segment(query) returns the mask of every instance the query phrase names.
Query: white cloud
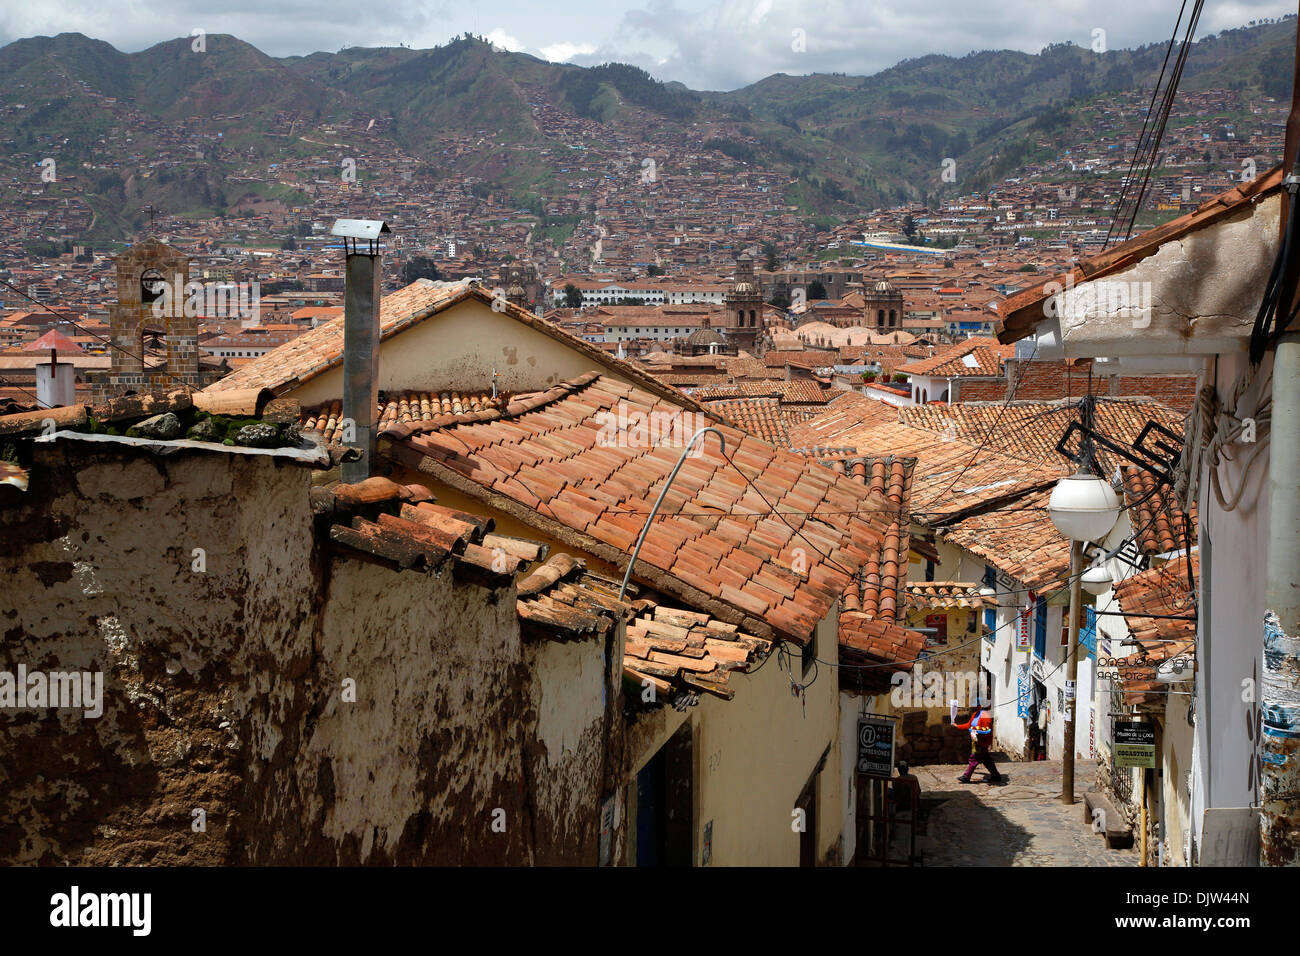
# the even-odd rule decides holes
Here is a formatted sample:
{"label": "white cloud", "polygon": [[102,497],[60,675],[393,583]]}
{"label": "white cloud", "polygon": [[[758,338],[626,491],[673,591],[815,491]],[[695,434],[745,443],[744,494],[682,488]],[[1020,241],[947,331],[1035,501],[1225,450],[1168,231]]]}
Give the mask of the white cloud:
{"label": "white cloud", "polygon": [[512,52],[519,52],[525,49],[525,45],[515,37],[508,34],[501,28],[495,28],[484,37],[496,47]]}
{"label": "white cloud", "polygon": [[566,62],[576,56],[594,54],[598,48],[595,44],[585,43],[575,43],[563,41],[558,43],[542,46],[539,51],[546,60],[553,62]]}
{"label": "white cloud", "polygon": [[[632,62],[664,80],[677,80],[697,89],[733,89],[775,73],[837,72],[863,76],[887,68],[903,59],[937,53],[961,56],[973,51],[1007,49],[1036,52],[1049,43],[1067,41],[1089,47],[1095,29],[1104,29],[1110,49],[1167,41],[1177,15],[1177,4],[1138,4],[1128,0],[1002,0],[998,4],[965,0],[570,0],[545,4],[530,0],[477,0],[472,4],[453,4],[446,0],[369,0],[358,17],[355,4],[341,0],[169,0],[44,0],[0,5],[0,41],[76,30],[130,52],[203,28],[210,35],[230,33],[275,57],[355,46],[409,46],[426,49],[465,32],[479,34],[490,24],[489,40],[503,49],[534,52],[552,61],[588,65],[611,61]],[[1206,0],[1200,35],[1294,12],[1294,0]],[[803,31],[801,44],[792,42],[794,30]],[[210,38],[209,51],[220,52]]]}

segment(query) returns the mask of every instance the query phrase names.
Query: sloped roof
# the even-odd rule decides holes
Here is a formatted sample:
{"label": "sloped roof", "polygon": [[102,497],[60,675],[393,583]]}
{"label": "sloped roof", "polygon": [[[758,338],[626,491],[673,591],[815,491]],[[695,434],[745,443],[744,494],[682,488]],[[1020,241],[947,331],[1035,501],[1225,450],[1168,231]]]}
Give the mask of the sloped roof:
{"label": "sloped roof", "polygon": [[1163,485],[1150,473],[1133,465],[1123,469],[1125,503],[1127,507],[1139,550],[1147,555],[1162,554],[1184,549],[1189,541],[1194,545],[1197,540],[1196,509],[1195,504],[1189,513],[1182,511],[1169,485]]}
{"label": "sloped roof", "polygon": [[[415,421],[430,421],[446,416],[456,417],[492,408],[504,408],[511,399],[507,393],[499,393],[495,398],[489,393],[468,393],[449,391],[436,393],[414,390],[380,392],[377,408],[379,430],[394,424]],[[303,409],[300,418],[302,430],[321,434],[327,443],[342,443],[342,400],[334,400]]]}
{"label": "sloped roof", "polygon": [[[715,436],[706,436],[696,457],[687,457],[647,534],[634,573],[637,579],[764,639],[782,635],[803,644],[863,563],[879,551],[890,522],[889,503],[866,488],[714,419],[704,419],[726,438],[726,459]],[[666,479],[681,455],[680,443],[651,444],[644,432],[619,432],[614,422],[657,414],[689,436],[701,422],[676,419],[684,410],[634,386],[592,372],[503,409],[480,413],[481,421],[415,422],[393,426],[379,435],[381,452],[615,566],[624,564]]]}
{"label": "sloped roof", "polygon": [[[1054,449],[1071,423],[1079,418],[1078,398],[1040,401],[986,402],[962,402],[946,405],[919,405],[898,408],[898,419],[902,423],[978,444],[982,443],[1026,461],[1058,463],[1067,460]],[[1183,432],[1184,415],[1152,399],[1097,397],[1094,413],[1094,429],[1120,445],[1132,445],[1149,421],[1154,421],[1178,435]],[[1098,462],[1108,475],[1123,461],[1098,444],[1094,449]],[[1070,447],[1077,447],[1078,440],[1075,436]]]}
{"label": "sloped roof", "polygon": [[900,591],[907,581],[910,517],[907,512],[908,496],[916,459],[887,456],[880,458],[856,458],[822,462],[833,470],[862,483],[872,494],[883,497],[890,502],[894,509],[879,553],[870,557],[860,569],[856,578],[845,590],[841,606],[847,611],[860,611],[877,620],[889,622],[896,622],[901,604]]}
{"label": "sloped roof", "polygon": [[954,607],[968,609],[977,609],[984,606],[984,598],[979,592],[982,585],[977,583],[945,581],[927,581],[923,582],[908,582],[904,592],[905,606],[910,609],[927,610],[934,610]]}
{"label": "sloped roof", "polygon": [[990,338],[972,338],[949,347],[938,350],[930,357],[898,366],[893,370],[899,374],[941,377],[996,377],[1003,374],[1003,360],[1014,356],[1015,346],[1005,346]]}
{"label": "sloped roof", "polygon": [[913,630],[908,630],[896,624],[874,619],[865,613],[845,611],[841,615],[839,630],[840,670],[841,684],[854,685],[872,691],[888,687],[890,673],[910,671],[915,662],[927,656],[924,634]]}
{"label": "sloped roof", "polygon": [[1045,509],[1051,492],[1040,491],[1013,502],[1002,508],[963,518],[940,529],[938,533],[944,539],[972,553],[1011,576],[1028,588],[1038,590],[1062,581],[1067,575],[1070,559],[1070,542],[1057,531]]}
{"label": "sloped roof", "polygon": [[708,411],[777,447],[788,448],[789,444],[786,422],[783,416],[780,402],[775,398],[738,398],[707,402]]}
{"label": "sloped roof", "polygon": [[[1188,561],[1191,560],[1191,574],[1194,581],[1199,581],[1199,555],[1194,551],[1190,557],[1184,556],[1117,582],[1114,589],[1131,636],[1139,646],[1139,651],[1125,658],[1122,670],[1130,676],[1119,685],[1127,704],[1159,702],[1167,686],[1155,679],[1157,666],[1171,658],[1179,658],[1191,668],[1195,661],[1196,609],[1195,590],[1188,583]],[[1145,615],[1167,615],[1160,618]]]}
{"label": "sloped roof", "polygon": [[71,353],[84,353],[84,349],[70,338],[55,329],[51,329],[37,339],[23,346],[23,351],[31,351],[49,349],[54,349]]}
{"label": "sloped roof", "polygon": [[893,423],[898,421],[898,407],[860,393],[846,391],[826,404],[819,414],[796,426],[790,428],[790,438],[793,447],[811,454],[818,448],[842,447],[846,444],[838,440],[839,436],[867,425]]}
{"label": "sloped roof", "polygon": [[998,340],[1003,343],[1012,343],[1031,334],[1039,323],[1048,317],[1043,305],[1051,296],[1047,288],[1055,283],[1060,287],[1096,279],[1121,271],[1154,254],[1165,244],[1202,229],[1258,202],[1281,188],[1283,170],[1280,164],[1252,181],[1239,184],[1201,204],[1196,210],[1141,234],[1085,260],[1066,273],[1047,279],[1005,300],[998,310],[1003,317],[996,326]]}
{"label": "sloped roof", "polygon": [[[823,448],[815,456],[819,458],[843,458],[892,454],[915,458],[917,463],[912,478],[911,495],[913,516],[928,523],[948,521],[959,513],[1054,484],[1067,470],[1063,464],[1026,462],[1015,456],[1003,453],[990,443],[982,445],[893,422],[836,429],[828,439],[841,449],[834,453]],[[792,433],[791,440],[797,443],[801,435]],[[800,433],[806,425],[792,431]]]}
{"label": "sloped roof", "polygon": [[647,681],[657,691],[652,706],[670,705],[680,708],[696,703],[703,692],[729,701],[736,693],[729,676],[732,671],[746,671],[769,655],[772,642],[741,632],[736,626],[697,611],[671,607],[645,596],[618,600],[619,582],[587,570],[584,561],[566,554],[556,554],[518,583],[517,609],[526,635],[544,635],[561,640],[604,635],[621,619],[627,621],[627,638],[624,649],[623,670],[625,678],[639,686],[626,699],[637,708],[645,706],[640,691]]}
{"label": "sloped roof", "polygon": [[[493,298],[492,293],[473,282],[439,283],[420,278],[407,286],[382,298],[380,305],[380,338],[383,342],[461,302],[476,300],[561,343],[591,360],[593,367],[602,368],[631,379],[652,392],[666,397],[671,394],[668,386],[634,365],[618,358],[511,303]],[[267,388],[279,396],[342,364],[344,340],[344,316],[339,316],[299,335],[283,345],[248,363],[204,390],[217,391],[250,387]],[[684,404],[693,405],[692,399],[684,398]]]}

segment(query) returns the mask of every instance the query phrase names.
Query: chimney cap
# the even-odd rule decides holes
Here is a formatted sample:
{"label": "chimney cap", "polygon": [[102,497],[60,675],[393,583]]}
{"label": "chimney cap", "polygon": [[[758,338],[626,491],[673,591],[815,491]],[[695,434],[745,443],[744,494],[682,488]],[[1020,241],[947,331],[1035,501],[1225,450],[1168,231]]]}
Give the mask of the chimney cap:
{"label": "chimney cap", "polygon": [[393,232],[385,221],[377,220],[339,219],[335,223],[331,230],[331,235],[354,239],[367,240],[375,240],[383,233]]}

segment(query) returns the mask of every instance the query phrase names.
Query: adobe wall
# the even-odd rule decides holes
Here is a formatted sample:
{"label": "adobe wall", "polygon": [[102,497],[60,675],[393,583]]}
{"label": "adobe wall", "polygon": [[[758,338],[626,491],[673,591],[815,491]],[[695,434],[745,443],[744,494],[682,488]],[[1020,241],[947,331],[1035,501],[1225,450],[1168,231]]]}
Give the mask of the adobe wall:
{"label": "adobe wall", "polygon": [[[103,674],[103,716],[68,710],[0,709],[0,862],[8,864],[326,864],[583,862],[593,856],[601,792],[609,792],[605,759],[593,761],[594,743],[618,703],[599,691],[603,648],[596,641],[530,650],[521,643],[513,586],[492,591],[443,573],[398,572],[318,548],[308,504],[311,470],[263,456],[200,452],[158,457],[112,444],[61,441],[38,445],[28,492],[0,485],[0,671],[79,669]],[[558,680],[576,697],[552,706]],[[344,678],[355,680],[355,700],[344,700]]]}

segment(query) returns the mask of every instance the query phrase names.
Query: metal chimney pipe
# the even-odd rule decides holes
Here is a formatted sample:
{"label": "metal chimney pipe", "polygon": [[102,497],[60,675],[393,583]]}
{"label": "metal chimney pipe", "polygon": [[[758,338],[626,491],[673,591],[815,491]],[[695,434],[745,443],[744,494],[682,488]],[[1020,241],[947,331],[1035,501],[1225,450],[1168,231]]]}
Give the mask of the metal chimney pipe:
{"label": "metal chimney pipe", "polygon": [[342,236],[346,253],[344,317],[343,390],[342,408],[345,436],[348,432],[347,423],[352,425],[353,440],[349,443],[361,453],[358,460],[341,464],[341,480],[346,483],[359,482],[371,476],[375,453],[378,410],[378,371],[380,334],[379,311],[382,275],[379,235],[391,231],[386,224],[378,221],[338,220],[331,234]]}

